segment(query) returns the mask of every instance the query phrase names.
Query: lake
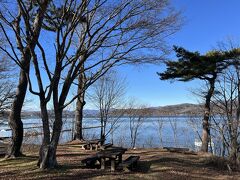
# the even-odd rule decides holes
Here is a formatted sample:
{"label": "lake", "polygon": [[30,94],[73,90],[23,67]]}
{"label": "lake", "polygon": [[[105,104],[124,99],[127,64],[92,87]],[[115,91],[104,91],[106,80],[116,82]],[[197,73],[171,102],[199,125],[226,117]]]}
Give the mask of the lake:
{"label": "lake", "polygon": [[[180,147],[186,147],[191,149],[195,149],[194,142],[199,139],[198,133],[201,133],[201,117],[168,116],[163,117],[150,117],[143,120],[138,130],[137,134],[136,143],[136,147],[141,147],[148,148],[169,146]],[[107,141],[112,141],[113,139],[114,144],[119,145],[126,147],[129,147],[131,143],[130,122],[128,118],[120,118],[117,122],[116,127],[113,132],[107,136]],[[25,130],[25,134],[40,133],[42,132],[41,123],[41,119],[34,118],[36,119],[23,119],[23,122]],[[60,139],[60,143],[64,143],[72,139],[73,119],[64,119],[63,131]],[[100,134],[100,128],[95,128],[91,129],[84,129],[84,135],[85,139],[95,139],[99,138]],[[83,127],[93,127],[100,126],[100,121],[95,118],[83,118]],[[32,137],[31,136],[23,138],[25,143],[31,143],[40,144],[42,139],[41,135]],[[0,137],[7,136],[11,136],[11,131],[8,130],[9,126],[5,123],[0,125]],[[110,129],[109,125],[107,129]],[[113,119],[110,123],[114,121]]]}

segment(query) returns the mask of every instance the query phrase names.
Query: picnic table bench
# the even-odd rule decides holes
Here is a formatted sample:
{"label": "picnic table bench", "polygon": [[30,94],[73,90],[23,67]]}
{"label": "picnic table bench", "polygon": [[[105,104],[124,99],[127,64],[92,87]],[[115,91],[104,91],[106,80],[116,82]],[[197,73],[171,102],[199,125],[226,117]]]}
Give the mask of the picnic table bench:
{"label": "picnic table bench", "polygon": [[82,160],[81,163],[86,165],[88,167],[93,167],[97,161],[101,160],[100,159],[97,155],[93,155],[93,156],[88,157]]}
{"label": "picnic table bench", "polygon": [[0,155],[5,155],[7,150],[7,145],[3,143],[0,142]]}
{"label": "picnic table bench", "polygon": [[121,163],[119,165],[120,168],[126,170],[130,169],[130,170],[134,169],[137,165],[137,163],[140,158],[140,156],[129,156],[128,158]]}
{"label": "picnic table bench", "polygon": [[171,152],[180,152],[189,151],[189,148],[183,148],[169,147],[163,147],[163,149],[165,149]]}
{"label": "picnic table bench", "polygon": [[112,143],[108,143],[106,144],[102,144],[104,145],[100,146],[101,151],[102,150],[112,147],[114,145]]}

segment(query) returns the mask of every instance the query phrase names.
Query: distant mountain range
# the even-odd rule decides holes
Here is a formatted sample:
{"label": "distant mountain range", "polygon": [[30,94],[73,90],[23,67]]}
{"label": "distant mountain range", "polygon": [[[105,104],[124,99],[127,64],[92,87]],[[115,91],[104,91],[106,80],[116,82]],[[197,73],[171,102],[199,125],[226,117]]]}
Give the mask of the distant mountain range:
{"label": "distant mountain range", "polygon": [[[151,116],[165,116],[170,115],[168,116],[181,115],[199,115],[203,114],[203,105],[199,104],[193,104],[183,103],[185,104],[170,105],[166,106],[154,107],[150,107],[145,109],[146,111],[146,109],[150,111]],[[22,117],[25,118],[30,118],[28,117],[35,118],[39,118],[40,116],[40,112],[38,111],[23,111],[22,113]],[[83,115],[84,113],[84,117],[97,117],[99,113],[99,110],[85,109]],[[64,111],[63,117],[73,118],[75,116],[75,112],[73,111]],[[50,116],[53,114],[50,110]],[[5,117],[9,116],[7,114],[6,112]]]}
{"label": "distant mountain range", "polygon": [[154,116],[169,115],[199,115],[203,114],[203,105],[199,104],[195,104],[183,103],[185,104],[170,105],[166,106],[154,107],[148,108],[151,109]]}
{"label": "distant mountain range", "polygon": [[[166,106],[154,107],[145,108],[148,110],[149,110],[151,115],[154,116],[163,116],[172,115],[170,116],[179,115],[202,115],[203,113],[203,105],[199,104],[195,104],[183,103],[185,104],[170,105]],[[86,109],[85,111],[84,109],[84,116],[87,117],[95,117],[98,115],[99,111],[97,110]]]}

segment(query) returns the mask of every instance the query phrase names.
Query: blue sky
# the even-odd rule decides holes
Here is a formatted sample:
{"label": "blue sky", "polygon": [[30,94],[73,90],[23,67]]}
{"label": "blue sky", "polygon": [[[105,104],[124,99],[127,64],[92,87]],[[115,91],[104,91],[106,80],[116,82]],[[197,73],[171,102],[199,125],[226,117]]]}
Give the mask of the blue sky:
{"label": "blue sky", "polygon": [[[169,46],[175,45],[182,46],[187,49],[193,51],[199,51],[200,53],[204,53],[214,48],[219,41],[224,41],[228,38],[232,38],[236,41],[240,42],[240,20],[239,22],[240,12],[239,10],[240,4],[239,0],[194,0],[172,0],[172,6],[178,10],[181,10],[185,22],[182,29],[168,39]],[[197,97],[193,96],[190,90],[197,88],[201,85],[201,81],[194,81],[185,83],[179,82],[170,83],[169,81],[160,81],[156,73],[164,71],[164,66],[143,65],[145,66],[123,66],[118,68],[118,71],[121,77],[126,77],[128,85],[126,97],[133,97],[140,101],[140,103],[146,104],[150,106],[160,106],[184,103],[199,103]],[[32,99],[35,100],[27,104],[26,109],[38,109],[38,101],[35,101],[37,97],[29,94],[28,92],[28,99]],[[90,104],[86,104],[86,108],[93,108]],[[170,56],[175,59],[174,53]]]}
{"label": "blue sky", "polygon": [[[172,5],[177,9],[181,10],[185,19],[185,23],[181,30],[174,35],[169,40],[169,45],[175,45],[182,46],[187,49],[193,51],[199,51],[200,53],[204,53],[216,47],[218,42],[225,41],[229,38],[232,38],[236,41],[240,42],[240,20],[239,22],[240,13],[239,9],[240,5],[240,0],[232,0],[228,1],[224,0],[173,0]],[[193,96],[190,91],[200,86],[202,82],[198,81],[186,82],[188,83],[178,82],[171,83],[168,81],[160,81],[156,73],[156,72],[165,70],[163,66],[149,66],[135,67],[120,67],[118,72],[127,78],[128,86],[127,96],[134,97],[140,100],[140,102],[153,106],[160,106],[184,103],[199,103],[197,97]]]}

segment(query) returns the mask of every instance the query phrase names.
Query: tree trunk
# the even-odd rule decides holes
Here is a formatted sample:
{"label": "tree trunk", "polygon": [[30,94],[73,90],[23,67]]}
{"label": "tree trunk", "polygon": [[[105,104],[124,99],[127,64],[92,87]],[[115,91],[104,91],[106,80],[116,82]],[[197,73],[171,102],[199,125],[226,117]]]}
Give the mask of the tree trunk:
{"label": "tree trunk", "polygon": [[[86,104],[84,100],[85,98],[85,85],[86,79],[85,74],[83,71],[78,77],[78,90],[79,98],[78,96],[76,105],[75,120],[75,127],[74,136],[74,140],[79,139],[79,140],[83,140],[82,122],[83,118],[83,108],[85,104]],[[80,69],[83,70],[83,67]]]}
{"label": "tree trunk", "polygon": [[101,144],[102,146],[105,142],[107,133],[106,135],[106,131],[107,119],[107,118],[104,119],[103,128],[103,133],[101,139]]}
{"label": "tree trunk", "polygon": [[45,144],[41,146],[39,154],[39,158],[38,165],[40,169],[49,169],[53,168],[57,166],[56,153],[56,149],[52,144],[52,143],[50,144]]}
{"label": "tree trunk", "polygon": [[210,130],[209,123],[211,107],[211,99],[213,95],[215,87],[215,79],[217,78],[214,78],[209,81],[210,87],[206,96],[204,108],[204,116],[202,125],[203,129],[202,134],[202,142],[201,151],[204,152],[208,152],[208,147],[210,135]]}
{"label": "tree trunk", "polygon": [[105,142],[105,137],[106,139],[105,134],[102,134],[101,139],[99,140],[101,140],[100,144],[103,145]]}
{"label": "tree trunk", "polygon": [[56,153],[57,147],[59,140],[62,128],[62,110],[55,110],[55,119],[53,127],[53,132],[50,144],[43,144],[40,149],[38,165],[41,169],[48,169],[55,168],[58,164],[57,165]]}
{"label": "tree trunk", "polygon": [[28,83],[26,73],[29,73],[29,64],[31,57],[30,52],[29,50],[25,52],[25,54],[26,58],[22,60],[22,63],[25,69],[20,69],[20,72],[18,85],[16,91],[16,95],[13,101],[10,114],[9,117],[9,125],[12,130],[12,141],[7,154],[7,157],[17,157],[22,155],[21,151],[21,147],[23,139],[23,133],[24,133],[22,120],[21,119],[21,113],[27,89]]}
{"label": "tree trunk", "polygon": [[224,157],[226,153],[225,154],[226,150],[226,146],[224,140],[224,133],[222,131],[221,135],[222,133],[221,137],[222,135],[222,151],[221,156]]}
{"label": "tree trunk", "polygon": [[100,138],[102,142],[103,134],[103,125],[101,121],[101,125]]}
{"label": "tree trunk", "polygon": [[105,141],[105,137],[104,128],[104,121],[102,117],[101,118],[101,130],[100,135],[101,145],[103,145]]}
{"label": "tree trunk", "polygon": [[47,157],[51,154],[52,148],[50,148],[50,133],[48,113],[46,103],[41,103],[41,115],[43,126],[43,141],[39,151],[39,157],[38,164],[37,164],[40,168],[45,169],[45,165],[49,162],[45,162],[47,161]]}
{"label": "tree trunk", "polygon": [[83,108],[85,104],[84,97],[79,97],[83,100],[77,100],[77,104],[75,118],[75,125],[74,140],[79,139],[79,140],[83,140],[82,122],[83,118]]}
{"label": "tree trunk", "polygon": [[133,147],[131,148],[135,149],[136,148],[136,144],[137,132],[137,126],[134,132],[133,143]]}
{"label": "tree trunk", "polygon": [[238,151],[238,147],[237,136],[233,136],[232,139],[231,143],[230,156],[229,158],[232,163],[235,169],[236,168],[239,166]]}

